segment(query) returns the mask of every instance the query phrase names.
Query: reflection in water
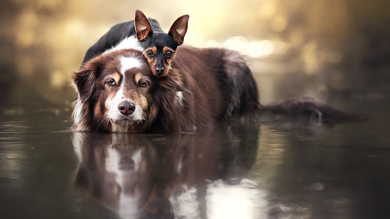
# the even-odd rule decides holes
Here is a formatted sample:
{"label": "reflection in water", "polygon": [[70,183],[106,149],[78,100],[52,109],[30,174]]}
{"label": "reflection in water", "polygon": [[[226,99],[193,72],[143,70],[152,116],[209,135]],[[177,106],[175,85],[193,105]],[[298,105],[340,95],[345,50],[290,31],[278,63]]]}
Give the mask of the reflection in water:
{"label": "reflection in water", "polygon": [[[24,178],[23,173],[25,161],[29,155],[25,151],[21,150],[23,147],[21,140],[20,142],[21,136],[20,132],[25,132],[29,127],[25,121],[11,121],[3,122],[4,120],[0,120],[0,170],[0,183],[4,179],[9,179],[13,181],[11,188],[21,188]],[[2,119],[5,117],[0,117]]]}
{"label": "reflection in water", "polygon": [[[186,133],[166,135],[122,134],[85,133],[75,132],[73,136],[73,146],[79,162],[74,181],[77,188],[84,192],[89,197],[115,212],[122,218],[149,218],[157,216],[161,218],[210,218],[215,219],[224,218],[274,218],[295,216],[304,218],[311,214],[307,207],[307,203],[292,203],[266,191],[273,191],[274,184],[273,180],[278,174],[278,166],[282,164],[281,160],[286,153],[285,149],[289,142],[284,135],[284,130],[293,131],[300,135],[308,136],[322,133],[332,127],[309,119],[301,119],[282,122],[263,122],[266,133],[265,138],[260,139],[260,125],[249,121],[236,121],[227,126],[205,131],[198,133]],[[322,190],[324,186],[321,181],[311,185],[308,190]],[[272,156],[272,161],[266,158]],[[255,164],[257,169],[252,170]]]}
{"label": "reflection in water", "polygon": [[[289,142],[292,141],[291,134],[305,138],[326,133],[332,126],[309,119],[281,120],[277,117],[269,117],[261,122],[265,132],[264,137],[260,139],[260,124],[248,118],[243,118],[215,129],[194,133],[187,133],[164,135],[81,133],[75,132],[73,136],[73,144],[79,163],[74,182],[77,187],[92,199],[115,212],[122,218],[218,218],[283,218],[294,217],[307,218],[312,214],[309,209],[310,203],[286,200],[273,193],[297,188],[293,185],[277,185],[278,178],[291,175],[290,170],[278,169],[284,165],[283,159],[290,153]],[[325,184],[321,181],[317,181],[305,186],[303,191],[294,191],[293,194],[307,191],[323,191]],[[299,144],[294,147],[301,148]]]}
{"label": "reflection in water", "polygon": [[221,180],[214,181],[208,185],[207,194],[207,202],[209,210],[206,218],[216,218],[220,219],[229,218],[243,218],[247,219],[254,218],[266,218],[267,213],[267,202],[265,198],[266,194],[263,190],[255,189],[256,184],[252,181],[244,178],[238,185],[232,185],[225,183]]}
{"label": "reflection in water", "polygon": [[91,133],[74,133],[73,142],[74,148],[79,160],[79,165],[75,178],[76,187],[93,199],[110,209],[115,211],[123,218],[149,218],[153,217],[168,218],[256,218],[266,214],[267,203],[264,198],[265,192],[257,188],[256,184],[248,178],[248,173],[255,161],[258,147],[259,126],[250,125],[238,125],[211,131],[204,132],[197,134],[152,135],[105,134]]}

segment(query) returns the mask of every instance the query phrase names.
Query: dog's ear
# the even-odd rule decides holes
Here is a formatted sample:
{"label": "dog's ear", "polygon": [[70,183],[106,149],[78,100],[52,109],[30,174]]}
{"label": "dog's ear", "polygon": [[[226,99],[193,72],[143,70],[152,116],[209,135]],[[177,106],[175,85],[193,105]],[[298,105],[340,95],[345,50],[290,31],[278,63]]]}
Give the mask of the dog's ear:
{"label": "dog's ear", "polygon": [[152,31],[152,28],[146,16],[141,11],[137,10],[136,9],[134,24],[136,32],[136,36],[139,41],[143,41]]}
{"label": "dog's ear", "polygon": [[79,98],[84,104],[91,97],[95,89],[95,83],[97,72],[98,72],[100,67],[99,66],[98,58],[95,58],[85,63],[78,72],[74,72],[73,77],[72,75],[73,82],[75,86],[79,96]]}
{"label": "dog's ear", "polygon": [[187,31],[188,25],[189,15],[183,15],[176,20],[171,27],[168,34],[174,38],[178,45],[180,45],[184,42],[184,38]]}

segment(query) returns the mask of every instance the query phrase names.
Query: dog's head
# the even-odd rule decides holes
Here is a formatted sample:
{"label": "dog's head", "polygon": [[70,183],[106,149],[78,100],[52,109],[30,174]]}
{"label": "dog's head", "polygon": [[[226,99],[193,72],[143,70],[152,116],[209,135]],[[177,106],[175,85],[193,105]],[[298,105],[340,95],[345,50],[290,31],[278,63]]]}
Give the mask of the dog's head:
{"label": "dog's head", "polygon": [[120,132],[139,131],[139,128],[155,118],[157,111],[154,102],[153,90],[156,86],[156,79],[152,74],[149,64],[141,52],[134,50],[120,50],[107,54],[98,56],[92,59],[83,65],[79,71],[73,74],[73,82],[78,93],[78,99],[75,106],[73,114],[74,123],[76,130],[87,131]]}
{"label": "dog's head", "polygon": [[144,56],[146,57],[154,75],[157,77],[163,77],[167,75],[170,68],[170,64],[174,58],[176,49],[179,46],[183,44],[185,35],[187,31],[189,15],[184,15],[180,17],[174,22],[169,31],[168,34],[161,32],[154,32],[150,23],[146,17],[141,11],[137,10],[135,14],[135,18],[134,22],[136,33],[136,37],[141,43],[141,45],[145,48],[144,52]]}

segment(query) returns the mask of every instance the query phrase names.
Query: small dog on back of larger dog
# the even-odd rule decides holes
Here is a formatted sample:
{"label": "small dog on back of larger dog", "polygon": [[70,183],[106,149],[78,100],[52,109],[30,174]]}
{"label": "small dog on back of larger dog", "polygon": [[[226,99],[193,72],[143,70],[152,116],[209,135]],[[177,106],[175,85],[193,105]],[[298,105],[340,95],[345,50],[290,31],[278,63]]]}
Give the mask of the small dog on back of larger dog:
{"label": "small dog on back of larger dog", "polygon": [[143,52],[148,61],[153,73],[157,77],[163,77],[167,75],[170,68],[170,64],[174,57],[176,48],[182,44],[187,31],[189,15],[184,15],[176,19],[176,20],[172,25],[168,33],[163,32],[158,22],[154,19],[146,17],[143,12],[136,10],[134,20],[117,24],[110,28],[110,30],[106,33],[93,45],[88,49],[84,57],[82,64],[84,64],[95,56],[122,49],[135,49]]}
{"label": "small dog on back of larger dog", "polygon": [[[126,28],[113,28],[88,50],[84,62],[79,71],[73,74],[73,83],[78,94],[73,113],[73,129],[77,131],[122,132],[158,132],[162,133],[175,132],[192,132],[200,129],[213,127],[219,122],[228,120],[234,117],[246,115],[260,115],[265,112],[286,115],[311,117],[315,116],[323,122],[327,121],[336,122],[346,120],[362,119],[362,115],[346,113],[308,99],[295,99],[264,106],[260,104],[257,86],[254,78],[242,55],[235,51],[219,48],[206,48],[202,49],[184,46],[179,47],[183,42],[187,28],[188,16],[183,16],[174,22],[168,34],[162,33],[156,20],[150,19],[152,26],[143,14],[142,25],[138,24],[140,14],[138,10],[133,24],[135,32],[130,31]],[[155,58],[159,52],[163,54],[167,51],[174,53],[175,59],[164,63],[164,68],[169,71],[159,74],[148,48],[152,50]],[[162,45],[171,40],[175,42],[174,46]],[[161,33],[158,37],[154,35],[153,31]],[[142,33],[146,28],[150,32]]]}

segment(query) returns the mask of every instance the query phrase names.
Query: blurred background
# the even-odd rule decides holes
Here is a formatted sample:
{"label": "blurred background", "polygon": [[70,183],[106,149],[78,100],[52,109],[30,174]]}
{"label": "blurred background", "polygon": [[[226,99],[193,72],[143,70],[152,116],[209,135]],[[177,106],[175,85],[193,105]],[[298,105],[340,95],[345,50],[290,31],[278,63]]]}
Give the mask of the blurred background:
{"label": "blurred background", "polygon": [[384,0],[365,1],[361,0],[244,0],[227,0],[211,1],[207,0],[189,1],[179,0],[153,1],[113,0],[109,1],[99,0],[1,0],[0,15],[0,90],[2,98],[1,105],[11,102],[17,105],[40,105],[45,103],[68,104],[74,100],[75,93],[70,84],[71,74],[79,68],[86,50],[114,24],[134,19],[134,13],[137,8],[148,16],[157,19],[164,30],[168,31],[174,20],[184,14],[190,14],[189,27],[184,44],[200,47],[223,47],[237,50],[246,55],[260,87],[262,102],[267,102],[281,98],[305,95],[316,97],[325,100],[331,96],[368,99],[389,98],[390,68],[390,1]]}

